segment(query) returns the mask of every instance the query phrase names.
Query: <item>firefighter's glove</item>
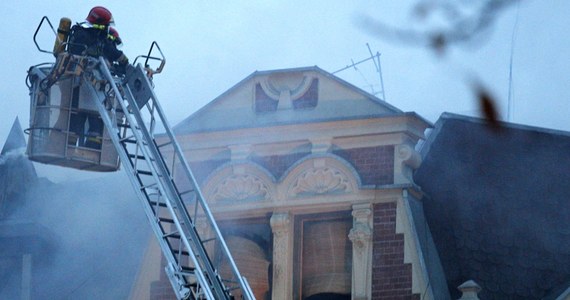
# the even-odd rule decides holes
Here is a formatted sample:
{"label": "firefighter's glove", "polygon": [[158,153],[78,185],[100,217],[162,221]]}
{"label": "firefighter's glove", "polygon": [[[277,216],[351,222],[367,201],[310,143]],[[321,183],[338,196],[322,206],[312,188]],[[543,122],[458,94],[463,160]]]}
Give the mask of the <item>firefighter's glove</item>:
{"label": "firefighter's glove", "polygon": [[121,56],[117,59],[117,63],[121,65],[125,65],[128,64],[129,61],[127,57],[123,54],[121,54]]}
{"label": "firefighter's glove", "polygon": [[117,60],[117,65],[116,63],[114,67],[116,75],[122,76],[126,74],[126,69],[129,62],[128,63],[128,59],[123,53]]}

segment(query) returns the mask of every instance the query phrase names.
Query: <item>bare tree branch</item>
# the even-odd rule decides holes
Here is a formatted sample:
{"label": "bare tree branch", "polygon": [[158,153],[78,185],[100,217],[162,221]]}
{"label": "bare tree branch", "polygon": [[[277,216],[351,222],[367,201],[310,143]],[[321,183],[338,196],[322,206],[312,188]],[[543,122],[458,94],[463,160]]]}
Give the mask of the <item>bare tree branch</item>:
{"label": "bare tree branch", "polygon": [[[359,21],[364,29],[369,31],[381,38],[386,38],[414,46],[429,47],[440,53],[449,45],[470,41],[483,32],[491,28],[500,13],[520,0],[424,0],[418,0],[413,9],[413,14],[422,24],[423,30],[404,28],[390,26],[368,15],[362,16]],[[439,17],[443,18],[443,24],[430,24],[430,21]]]}

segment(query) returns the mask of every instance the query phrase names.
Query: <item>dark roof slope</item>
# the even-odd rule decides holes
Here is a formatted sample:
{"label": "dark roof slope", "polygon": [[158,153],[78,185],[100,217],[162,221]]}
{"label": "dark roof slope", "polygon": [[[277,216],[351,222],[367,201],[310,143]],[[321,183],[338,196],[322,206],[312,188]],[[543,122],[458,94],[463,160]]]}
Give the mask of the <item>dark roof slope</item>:
{"label": "dark roof slope", "polygon": [[493,130],[480,119],[443,113],[422,149],[423,162],[413,178],[428,195],[424,201],[424,210],[445,271],[452,298],[460,297],[456,287],[467,280],[474,279],[483,289],[479,295],[481,299],[539,299],[549,295],[570,281],[570,174],[570,134],[564,132],[504,123],[500,130]]}

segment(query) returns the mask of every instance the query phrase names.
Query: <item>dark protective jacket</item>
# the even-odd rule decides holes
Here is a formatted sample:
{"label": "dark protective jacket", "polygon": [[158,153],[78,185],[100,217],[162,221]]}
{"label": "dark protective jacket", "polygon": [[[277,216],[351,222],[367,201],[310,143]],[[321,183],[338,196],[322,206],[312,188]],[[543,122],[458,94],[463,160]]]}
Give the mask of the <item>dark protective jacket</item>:
{"label": "dark protective jacket", "polygon": [[81,23],[73,26],[70,34],[68,46],[68,51],[73,54],[80,55],[86,55],[96,57],[103,56],[112,63],[114,62],[118,62],[125,65],[128,61],[122,51],[117,48],[115,43],[107,38],[107,31],[94,28],[89,26],[85,23]]}

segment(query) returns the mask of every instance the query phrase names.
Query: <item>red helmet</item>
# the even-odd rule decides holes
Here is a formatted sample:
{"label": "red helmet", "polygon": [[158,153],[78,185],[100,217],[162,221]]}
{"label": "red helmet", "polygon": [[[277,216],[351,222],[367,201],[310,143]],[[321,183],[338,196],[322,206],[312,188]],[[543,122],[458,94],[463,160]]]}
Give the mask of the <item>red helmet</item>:
{"label": "red helmet", "polygon": [[122,41],[117,30],[113,27],[109,27],[109,31],[108,38],[113,41],[118,45],[122,44]]}
{"label": "red helmet", "polygon": [[112,15],[110,11],[104,7],[100,6],[96,6],[91,9],[86,19],[89,23],[93,24],[102,25],[109,25],[109,24],[112,20]]}

